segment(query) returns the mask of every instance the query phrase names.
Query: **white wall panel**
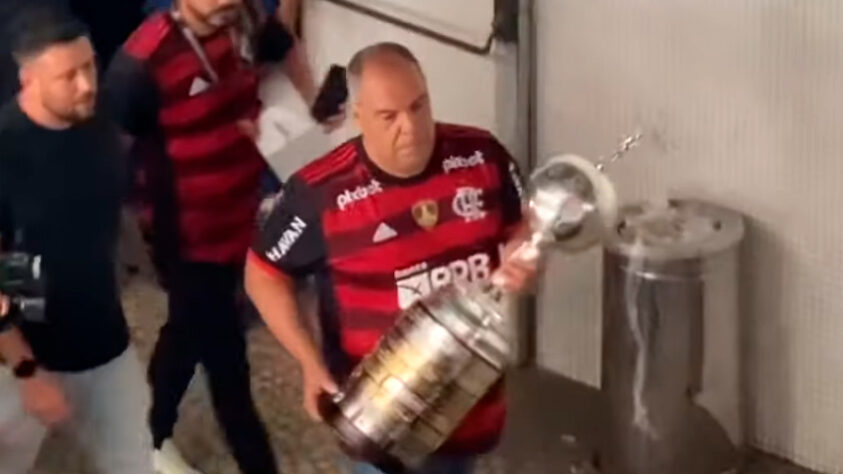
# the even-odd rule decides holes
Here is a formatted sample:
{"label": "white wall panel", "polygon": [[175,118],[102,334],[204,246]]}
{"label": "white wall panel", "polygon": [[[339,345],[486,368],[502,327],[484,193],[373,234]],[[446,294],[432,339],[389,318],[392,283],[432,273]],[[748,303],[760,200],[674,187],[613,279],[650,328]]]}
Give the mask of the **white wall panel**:
{"label": "white wall panel", "polygon": [[492,30],[492,24],[494,16],[494,0],[423,0],[349,0],[355,3],[368,7],[455,38],[480,46],[484,45]]}
{"label": "white wall panel", "polygon": [[[642,124],[649,142],[609,171],[625,201],[675,194],[702,197],[746,213],[748,228],[741,285],[744,298],[745,350],[750,436],[756,445],[825,472],[843,473],[843,215],[837,207],[843,200],[843,123],[843,2],[828,0],[613,0],[537,0],[539,155],[566,151],[593,157],[612,150],[618,138]],[[553,261],[540,300],[539,358],[543,365],[593,384],[599,380],[600,324],[600,283],[599,252]]]}

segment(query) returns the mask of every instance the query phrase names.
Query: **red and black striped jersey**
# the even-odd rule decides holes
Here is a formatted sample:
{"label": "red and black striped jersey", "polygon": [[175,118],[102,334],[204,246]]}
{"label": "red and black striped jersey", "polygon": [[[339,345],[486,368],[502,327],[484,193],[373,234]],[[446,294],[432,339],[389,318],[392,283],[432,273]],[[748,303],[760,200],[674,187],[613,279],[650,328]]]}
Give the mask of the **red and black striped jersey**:
{"label": "red and black striped jersey", "polygon": [[223,263],[243,261],[253,237],[253,224],[259,201],[259,181],[266,164],[251,137],[243,131],[238,121],[257,118],[261,107],[258,95],[259,76],[258,61],[282,61],[293,44],[293,39],[276,20],[270,19],[257,35],[256,52],[246,54],[248,41],[226,28],[206,37],[192,37],[167,11],[151,15],[134,33],[115,57],[106,79],[107,98],[112,112],[125,131],[137,138],[136,149],[139,159],[139,183],[148,222],[159,243],[167,240],[176,255],[186,260]]}
{"label": "red and black striped jersey", "polygon": [[[397,178],[382,171],[369,159],[359,138],[348,142],[293,175],[254,246],[249,258],[269,270],[298,278],[315,272],[319,287],[321,316],[327,361],[338,376],[374,348],[381,335],[390,328],[400,312],[421,297],[458,278],[470,281],[488,278],[499,262],[499,249],[521,219],[521,185],[517,166],[503,146],[487,131],[461,126],[438,124],[433,155],[422,174],[408,179]],[[457,444],[475,446],[496,438],[502,425],[505,410],[500,392],[496,393],[483,403],[456,436]],[[338,348],[351,365],[333,363]]]}

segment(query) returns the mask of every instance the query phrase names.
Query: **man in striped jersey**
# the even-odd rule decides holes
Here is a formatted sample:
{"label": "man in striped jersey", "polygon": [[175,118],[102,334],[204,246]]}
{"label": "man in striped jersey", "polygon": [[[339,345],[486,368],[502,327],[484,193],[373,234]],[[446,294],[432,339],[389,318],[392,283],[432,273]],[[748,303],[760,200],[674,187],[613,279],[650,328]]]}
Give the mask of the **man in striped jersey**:
{"label": "man in striped jersey", "polygon": [[246,8],[245,0],[177,0],[172,10],[155,13],[137,29],[114,59],[107,78],[109,104],[123,130],[135,138],[134,151],[138,160],[144,210],[142,222],[152,241],[153,258],[169,296],[169,320],[162,327],[149,370],[154,395],[150,421],[156,452],[156,468],[164,474],[193,473],[170,441],[180,402],[199,362],[206,370],[215,411],[239,467],[246,474],[270,474],[276,472],[276,462],[252,400],[244,334],[237,297],[246,253],[252,240],[259,200],[259,181],[267,165],[254,143],[255,121],[262,106],[257,96],[262,63],[281,62],[294,85],[308,101],[314,100],[316,90],[302,51],[290,33],[272,16],[261,23]]}
{"label": "man in striped jersey", "polygon": [[[362,357],[373,350],[380,336],[389,329],[401,311],[421,296],[456,279],[478,280],[489,277],[499,263],[499,246],[509,241],[511,247],[525,235],[521,221],[521,187],[516,166],[504,147],[487,131],[434,122],[425,79],[417,60],[406,48],[391,42],[368,47],[353,57],[348,69],[354,116],[363,134],[299,171],[290,179],[247,260],[246,288],[275,336],[299,360],[303,372],[305,409],[317,419],[316,399],[321,391],[336,391],[335,381],[342,380]],[[476,407],[446,445],[431,460],[424,473],[471,473],[474,457],[496,446],[506,414],[502,388],[498,386]],[[323,349],[320,354],[298,317],[294,294],[295,280],[312,274],[316,276],[319,296]],[[535,275],[535,266],[508,261],[501,269],[507,287],[518,292],[528,286]],[[357,464],[355,473],[379,472],[369,465]]]}

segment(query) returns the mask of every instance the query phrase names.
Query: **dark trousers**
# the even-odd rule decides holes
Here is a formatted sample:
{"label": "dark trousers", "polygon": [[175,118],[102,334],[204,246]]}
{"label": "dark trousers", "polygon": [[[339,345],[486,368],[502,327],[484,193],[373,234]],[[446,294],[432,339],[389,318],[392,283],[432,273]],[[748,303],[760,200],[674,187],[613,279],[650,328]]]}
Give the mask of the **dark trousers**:
{"label": "dark trousers", "polygon": [[161,330],[149,369],[150,382],[153,388],[153,404],[150,415],[151,430],[156,448],[160,447],[164,440],[172,436],[179,404],[199,363],[203,365],[207,374],[214,410],[240,469],[245,474],[273,474],[277,472],[275,460],[268,441],[268,435],[258,416],[252,399],[244,330],[239,312],[237,294],[242,274],[242,266],[204,263],[179,263],[168,277],[169,303],[169,319]]}

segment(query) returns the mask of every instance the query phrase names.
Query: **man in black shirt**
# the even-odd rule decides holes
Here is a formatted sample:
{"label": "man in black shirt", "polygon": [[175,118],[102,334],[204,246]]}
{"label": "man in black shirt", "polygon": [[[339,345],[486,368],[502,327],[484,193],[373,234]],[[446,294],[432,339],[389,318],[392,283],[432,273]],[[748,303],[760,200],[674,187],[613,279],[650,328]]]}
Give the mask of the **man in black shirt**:
{"label": "man in black shirt", "polygon": [[[26,13],[15,27],[11,48],[20,69],[21,93],[0,110],[0,236],[4,247],[39,257],[46,302],[43,317],[20,322],[17,327],[0,332],[0,354],[8,366],[0,368],[0,473],[25,473],[30,467],[47,428],[61,426],[75,435],[101,473],[152,474],[151,440],[145,427],[149,395],[138,359],[130,344],[115,277],[115,258],[121,201],[128,183],[128,171],[117,129],[95,114],[97,87],[95,54],[83,25],[56,9],[38,9]],[[5,318],[9,300],[3,296],[0,313]]]}

